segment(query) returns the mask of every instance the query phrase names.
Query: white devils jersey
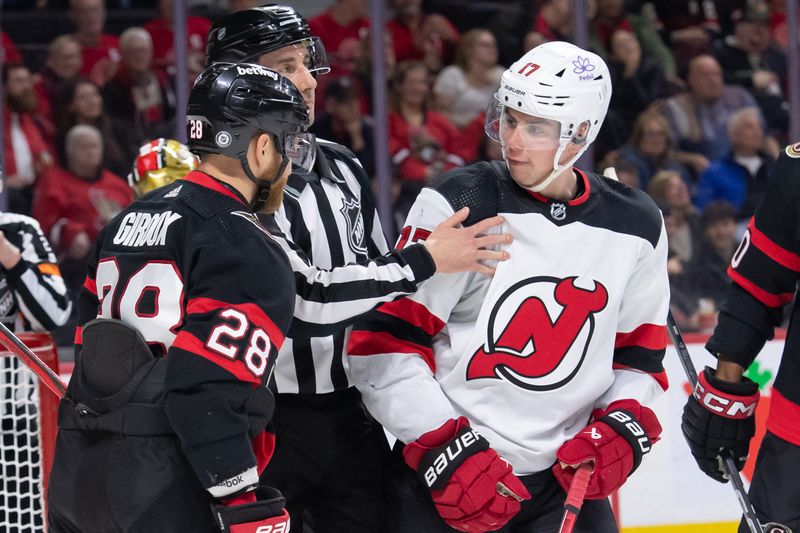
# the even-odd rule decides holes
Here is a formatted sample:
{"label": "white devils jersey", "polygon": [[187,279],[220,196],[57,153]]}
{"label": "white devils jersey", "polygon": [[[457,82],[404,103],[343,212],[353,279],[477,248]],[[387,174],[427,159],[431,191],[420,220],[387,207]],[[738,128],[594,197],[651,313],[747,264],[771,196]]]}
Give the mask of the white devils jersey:
{"label": "white devils jersey", "polygon": [[470,206],[468,225],[499,213],[506,219],[502,231],[513,234],[509,260],[498,264],[493,278],[474,273],[438,274],[424,283],[415,295],[383,305],[354,328],[348,347],[351,375],[372,415],[405,444],[459,416],[464,416],[514,468],[518,475],[541,471],[553,465],[558,447],[586,426],[594,409],[603,408],[615,400],[631,398],[645,404],[668,386],[662,363],[666,342],[666,319],[669,297],[666,236],[659,210],[646,194],[597,175],[578,172],[584,192],[569,202],[554,201],[519,187],[511,178],[503,162],[479,163],[446,174],[417,197],[397,246],[425,238],[433,228],[463,206]]}

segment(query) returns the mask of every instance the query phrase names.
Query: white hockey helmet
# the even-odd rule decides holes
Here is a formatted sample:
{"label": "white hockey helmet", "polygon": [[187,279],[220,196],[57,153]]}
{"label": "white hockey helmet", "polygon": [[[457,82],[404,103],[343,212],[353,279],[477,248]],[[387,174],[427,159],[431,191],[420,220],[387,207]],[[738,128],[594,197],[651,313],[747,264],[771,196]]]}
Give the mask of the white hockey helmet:
{"label": "white hockey helmet", "polygon": [[[501,131],[504,108],[508,107],[529,115],[556,121],[560,124],[559,145],[553,161],[553,170],[545,180],[530,189],[537,192],[545,188],[566,168],[572,165],[596,138],[607,112],[612,92],[610,74],[607,66],[601,57],[567,42],[547,42],[530,50],[503,73],[499,89],[495,94],[486,115],[485,130],[489,137],[503,144]],[[558,164],[569,143],[581,145],[581,149],[568,162]]]}

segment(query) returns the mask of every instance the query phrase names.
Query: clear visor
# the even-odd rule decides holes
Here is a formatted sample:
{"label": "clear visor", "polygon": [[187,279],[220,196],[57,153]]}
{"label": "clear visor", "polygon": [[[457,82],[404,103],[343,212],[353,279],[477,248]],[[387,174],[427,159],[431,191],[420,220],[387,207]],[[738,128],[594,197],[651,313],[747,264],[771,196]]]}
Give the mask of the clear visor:
{"label": "clear visor", "polygon": [[311,74],[315,77],[319,74],[327,74],[330,70],[330,66],[325,48],[319,37],[310,37],[291,42],[282,46],[277,50],[272,50],[265,52],[260,52],[254,55],[241,60],[242,63],[251,63],[260,65],[269,68],[273,68],[280,73],[280,69],[261,60],[262,55],[271,55],[290,47],[299,53],[301,62]]}
{"label": "clear visor", "polygon": [[486,134],[492,139],[500,143],[507,155],[509,150],[542,150],[550,151],[559,149],[561,141],[561,125],[558,121],[530,115],[517,111],[501,102],[496,93],[487,110],[484,128]]}
{"label": "clear visor", "polygon": [[310,37],[291,44],[303,46],[305,48],[304,61],[306,67],[312,75],[327,74],[330,70],[330,66],[325,48],[319,37]]}
{"label": "clear visor", "polygon": [[316,157],[316,142],[314,134],[308,133],[286,133],[284,136],[284,153],[291,161],[294,168],[302,168],[307,171],[312,171]]}

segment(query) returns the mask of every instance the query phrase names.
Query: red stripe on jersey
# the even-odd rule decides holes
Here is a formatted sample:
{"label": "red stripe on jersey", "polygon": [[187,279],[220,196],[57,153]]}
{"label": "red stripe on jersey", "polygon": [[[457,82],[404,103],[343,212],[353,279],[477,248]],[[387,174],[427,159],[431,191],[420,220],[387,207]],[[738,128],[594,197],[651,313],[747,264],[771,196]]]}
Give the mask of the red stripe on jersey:
{"label": "red stripe on jersey", "polygon": [[752,296],[767,306],[775,308],[780,307],[789,302],[793,299],[793,293],[785,293],[777,294],[771,293],[759,287],[753,282],[749,280],[729,266],[727,272],[731,279],[739,285]]}
{"label": "red stripe on jersey", "polygon": [[[582,180],[584,187],[584,189],[580,196],[566,202],[567,206],[575,206],[584,203],[589,198],[591,191],[591,186],[587,175],[582,171],[574,167],[572,169],[576,172],[578,179]],[[543,203],[547,203],[553,201],[553,199],[545,196],[540,193],[527,189],[526,190],[531,196]]]}
{"label": "red stripe on jersey", "polygon": [[767,422],[767,429],[775,435],[795,445],[800,446],[800,426],[797,422],[800,418],[800,406],[787,399],[777,390],[773,388],[771,394],[771,399],[769,416]]}
{"label": "red stripe on jersey", "polygon": [[197,171],[195,170],[190,172],[182,179],[202,186],[229,197],[244,205],[246,205],[242,198],[229,189],[220,182],[203,172]]}
{"label": "red stripe on jersey", "polygon": [[284,335],[274,323],[259,306],[251,303],[234,304],[208,298],[196,298],[188,300],[186,311],[186,315],[220,311],[227,308],[235,309],[245,314],[250,322],[266,331],[271,341],[277,348],[281,347],[284,341]]}
{"label": "red stripe on jersey", "polygon": [[403,340],[398,339],[390,334],[383,332],[353,331],[350,337],[347,350],[349,356],[368,356],[385,354],[390,353],[400,353],[421,356],[433,374],[436,366],[432,348],[425,347],[418,344]]}
{"label": "red stripe on jersey", "polygon": [[668,377],[665,370],[657,373],[652,373],[641,370],[617,363],[613,363],[611,367],[615,370],[628,370],[639,373],[644,373],[652,377],[656,381],[663,391],[667,391],[669,386]]}
{"label": "red stripe on jersey", "polygon": [[778,245],[763,233],[757,229],[754,222],[754,218],[751,218],[748,227],[750,234],[752,244],[777,263],[796,272],[800,272],[800,256]]}
{"label": "red stripe on jersey", "polygon": [[236,359],[232,360],[215,352],[208,350],[200,340],[192,334],[183,329],[177,335],[172,345],[172,348],[178,348],[206,359],[218,366],[223,368],[232,374],[241,381],[253,383],[258,386],[262,384],[260,379],[252,374],[241,360]]}
{"label": "red stripe on jersey", "polygon": [[97,296],[97,294],[96,281],[87,276],[84,282],[83,287],[85,289],[89,292],[95,296]]}
{"label": "red stripe on jersey", "polygon": [[82,326],[76,326],[74,338],[74,344],[82,344]]}
{"label": "red stripe on jersey", "polygon": [[636,346],[652,350],[658,350],[665,349],[667,342],[667,331],[665,325],[643,324],[632,331],[627,333],[617,332],[614,347],[618,348]]}
{"label": "red stripe on jersey", "polygon": [[386,303],[380,306],[377,310],[381,312],[398,318],[422,330],[428,335],[432,337],[444,328],[445,323],[431,312],[422,304],[411,299],[401,298],[401,299]]}

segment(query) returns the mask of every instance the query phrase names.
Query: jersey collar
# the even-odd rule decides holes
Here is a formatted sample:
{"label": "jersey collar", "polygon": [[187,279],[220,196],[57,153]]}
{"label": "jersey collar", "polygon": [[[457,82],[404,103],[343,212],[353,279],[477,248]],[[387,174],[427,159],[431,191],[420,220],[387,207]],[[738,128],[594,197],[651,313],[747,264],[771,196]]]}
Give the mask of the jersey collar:
{"label": "jersey collar", "polygon": [[249,204],[240,192],[230,185],[215,178],[201,171],[194,170],[189,173],[182,179],[196,184],[229,197],[240,203],[249,206]]}
{"label": "jersey collar", "polygon": [[[576,206],[582,204],[589,198],[591,191],[590,181],[585,173],[574,166],[573,168],[583,185],[581,194],[574,198],[566,202],[566,205],[571,206]],[[531,196],[544,203],[554,202],[565,203],[545,196],[539,193],[525,189]]]}

